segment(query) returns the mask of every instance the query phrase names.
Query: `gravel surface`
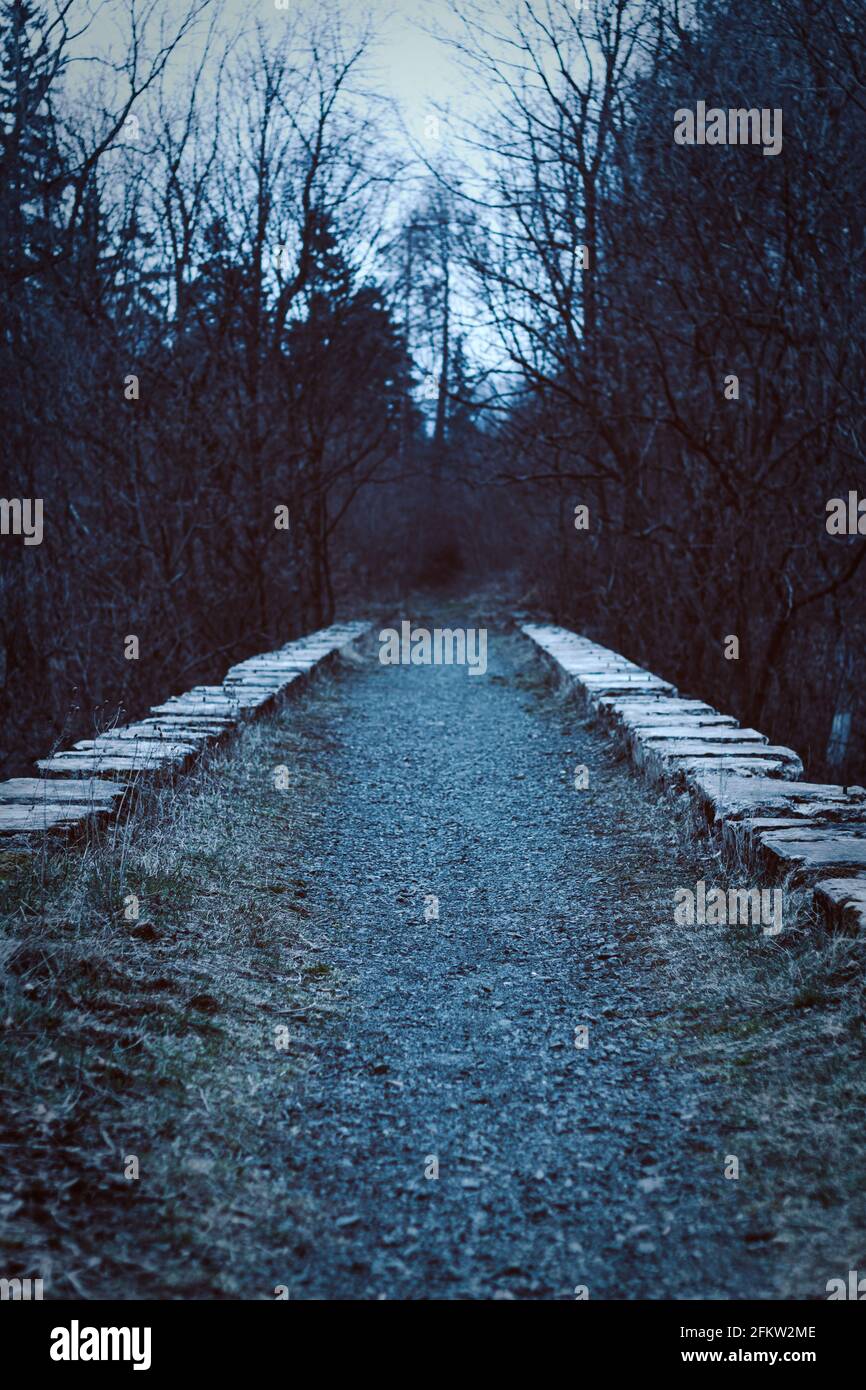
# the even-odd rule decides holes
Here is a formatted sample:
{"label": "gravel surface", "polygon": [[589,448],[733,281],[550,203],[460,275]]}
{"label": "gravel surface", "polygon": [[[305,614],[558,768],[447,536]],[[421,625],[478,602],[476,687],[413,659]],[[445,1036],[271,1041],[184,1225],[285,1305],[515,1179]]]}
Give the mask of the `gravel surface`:
{"label": "gravel surface", "polygon": [[[464,667],[381,667],[373,642],[360,663],[327,691],[305,695],[304,723],[311,769],[299,768],[291,854],[305,891],[306,933],[331,980],[331,1013],[292,1022],[292,1051],[314,1053],[275,1131],[276,1157],[297,1196],[285,1232],[286,1285],[291,1298],[574,1298],[582,1285],[591,1298],[772,1297],[774,1280],[765,1237],[745,1210],[740,1182],[725,1179],[726,1125],[737,1100],[723,1076],[701,1076],[679,1060],[665,1025],[665,964],[652,949],[652,924],[671,921],[674,888],[694,883],[698,869],[679,845],[666,809],[560,693],[524,638],[499,628],[490,632],[488,674],[471,678]],[[578,763],[590,769],[588,790],[573,787]],[[587,1046],[576,1046],[576,1028],[588,1028]]]}
{"label": "gravel surface", "polygon": [[[704,1298],[823,1297],[827,1278],[862,1266],[862,963],[854,943],[794,934],[790,947],[741,931],[673,926],[674,891],[719,872],[707,843],[691,846],[676,826],[676,809],[638,778],[523,637],[492,615],[486,676],[471,677],[464,667],[382,667],[375,636],[310,681],[275,717],[254,722],[176,786],[163,788],[101,842],[6,866],[9,903],[2,929],[9,946],[0,1059],[0,1138],[6,1158],[0,1204],[0,1270],[45,1278],[47,1298],[440,1299]],[[454,602],[415,624],[470,624]],[[742,1164],[738,1180],[724,1176],[728,1154]],[[124,915],[130,892],[141,905],[137,919]],[[575,788],[576,767],[588,769],[589,787]]]}

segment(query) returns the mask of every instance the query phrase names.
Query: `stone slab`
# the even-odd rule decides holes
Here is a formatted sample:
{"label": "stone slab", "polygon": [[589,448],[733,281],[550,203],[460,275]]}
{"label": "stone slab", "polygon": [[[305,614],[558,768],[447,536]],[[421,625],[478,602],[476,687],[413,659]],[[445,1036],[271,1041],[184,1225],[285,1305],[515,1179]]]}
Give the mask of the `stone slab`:
{"label": "stone slab", "polygon": [[169,715],[177,718],[200,719],[206,722],[216,715],[234,723],[238,720],[238,705],[236,701],[223,701],[218,704],[211,702],[206,703],[174,700],[151,708],[151,714],[159,716]]}
{"label": "stone slab", "polygon": [[816,883],[819,879],[856,876],[866,871],[866,823],[850,825],[815,826],[768,831],[759,836],[760,855],[772,870],[781,875],[791,873],[797,882]]}
{"label": "stone slab", "polygon": [[624,714],[620,721],[623,728],[633,732],[642,731],[649,733],[655,730],[661,735],[667,735],[680,729],[687,730],[720,729],[738,729],[739,725],[734,717],[720,714],[709,710],[704,712],[687,710],[654,711],[651,707],[644,706],[641,710]]}
{"label": "stone slab", "polygon": [[797,778],[802,774],[802,764],[797,754],[789,749],[768,744],[683,741],[674,745],[642,749],[639,764],[654,781],[671,781],[679,787],[703,766],[706,770],[726,771],[732,776],[748,777],[753,776]]}
{"label": "stone slab", "polygon": [[110,736],[100,735],[94,740],[83,740],[74,744],[72,751],[79,753],[91,753],[108,754],[117,753],[123,756],[134,756],[145,761],[176,757],[191,757],[199,751],[193,744],[156,738],[148,739],[138,738],[120,739]]}
{"label": "stone slab", "polygon": [[80,805],[98,804],[110,808],[126,789],[121,783],[98,779],[62,780],[30,777],[10,779],[0,784],[0,804],[66,803]]}
{"label": "stone slab", "polygon": [[[718,824],[715,828],[720,835],[722,848],[729,860],[742,862],[751,869],[760,867],[761,861],[760,836],[766,832],[787,829],[793,825],[791,820],[777,817],[763,816],[727,820]],[[807,829],[820,825],[820,822],[805,819],[795,822],[798,826]]]}
{"label": "stone slab", "polygon": [[632,730],[635,742],[642,747],[664,749],[669,747],[675,750],[682,744],[747,744],[768,745],[767,737],[756,730],[737,726],[701,725],[692,723],[682,724],[673,723],[668,728],[652,725]]}
{"label": "stone slab", "polygon": [[637,696],[613,694],[599,697],[597,704],[598,713],[603,722],[613,726],[645,720],[679,720],[697,717],[714,717],[736,723],[732,717],[721,715],[705,702],[677,697],[673,698],[654,692],[648,692]]}
{"label": "stone slab", "polygon": [[131,778],[141,776],[152,777],[179,769],[183,766],[183,759],[169,758],[144,762],[139,757],[85,752],[62,752],[46,759],[38,760],[37,765],[41,770],[53,776],[75,777],[88,775]]}
{"label": "stone slab", "polygon": [[167,719],[163,720],[156,719],[152,721],[145,720],[138,724],[124,727],[114,730],[111,735],[116,741],[129,742],[145,739],[166,743],[174,742],[205,746],[226,732],[226,725],[209,725],[202,721],[198,724]]}
{"label": "stone slab", "polygon": [[690,779],[690,787],[709,819],[715,821],[761,816],[775,816],[826,821],[840,821],[866,819],[866,789],[853,787],[844,792],[841,786],[751,777],[740,779],[712,769],[699,769]]}
{"label": "stone slab", "polygon": [[41,834],[68,831],[89,820],[108,815],[111,807],[85,803],[66,802],[29,805],[21,804],[0,804],[0,835]]}
{"label": "stone slab", "polygon": [[557,660],[557,665],[570,676],[581,682],[590,677],[595,678],[603,677],[609,679],[613,677],[626,676],[631,678],[640,677],[647,677],[651,673],[643,672],[640,668],[616,665],[612,663],[606,665],[597,661],[578,664],[567,659]]}
{"label": "stone slab", "polygon": [[670,756],[666,761],[651,769],[653,775],[657,779],[667,776],[678,786],[690,783],[693,778],[703,773],[714,772],[741,779],[761,778],[768,779],[796,778],[803,769],[799,763],[791,763],[788,759],[773,756],[770,746],[756,746],[755,756],[736,756],[731,753],[693,757]]}
{"label": "stone slab", "polygon": [[866,930],[866,875],[820,879],[815,883],[814,892],[816,904],[833,926],[845,931],[857,932]]}
{"label": "stone slab", "polygon": [[655,691],[666,694],[675,694],[675,687],[659,678],[651,675],[633,675],[626,674],[601,675],[580,677],[578,682],[590,698],[617,693],[625,693],[638,690]]}

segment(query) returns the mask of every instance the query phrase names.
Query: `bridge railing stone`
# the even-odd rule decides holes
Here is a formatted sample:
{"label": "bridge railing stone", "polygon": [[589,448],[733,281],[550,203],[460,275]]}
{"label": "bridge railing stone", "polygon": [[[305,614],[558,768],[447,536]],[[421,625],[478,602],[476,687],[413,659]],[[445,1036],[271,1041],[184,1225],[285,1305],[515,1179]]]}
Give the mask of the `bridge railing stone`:
{"label": "bridge railing stone", "polygon": [[116,815],[134,782],[172,777],[187,770],[203,751],[227,737],[240,724],[272,709],[292,685],[366,632],[370,623],[360,621],[336,624],[294,640],[279,649],[255,656],[232,666],[219,686],[198,686],[151,708],[149,717],[75,743],[72,748],[37,761],[40,777],[16,778],[0,783],[0,835],[25,837],[77,833],[87,823]]}
{"label": "bridge railing stone", "polygon": [[562,627],[524,622],[521,629],[578,690],[586,704],[604,726],[624,743],[636,767],[654,782],[685,791],[729,858],[759,873],[810,889],[816,908],[829,925],[847,930],[866,929],[866,789],[802,782],[803,764],[794,749],[770,744],[760,731],[741,727],[734,718],[697,699],[680,698],[673,687],[614,652]]}

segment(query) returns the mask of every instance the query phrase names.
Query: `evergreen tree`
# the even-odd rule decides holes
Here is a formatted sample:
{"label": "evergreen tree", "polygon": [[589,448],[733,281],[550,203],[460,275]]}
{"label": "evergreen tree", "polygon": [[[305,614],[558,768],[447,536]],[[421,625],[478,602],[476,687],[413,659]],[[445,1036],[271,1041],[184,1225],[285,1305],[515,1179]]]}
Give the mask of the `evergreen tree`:
{"label": "evergreen tree", "polygon": [[57,128],[50,97],[57,70],[56,58],[43,23],[28,0],[6,0],[0,11],[0,268],[0,272],[13,284],[56,252],[58,240],[58,208],[62,190],[62,159],[59,151]]}

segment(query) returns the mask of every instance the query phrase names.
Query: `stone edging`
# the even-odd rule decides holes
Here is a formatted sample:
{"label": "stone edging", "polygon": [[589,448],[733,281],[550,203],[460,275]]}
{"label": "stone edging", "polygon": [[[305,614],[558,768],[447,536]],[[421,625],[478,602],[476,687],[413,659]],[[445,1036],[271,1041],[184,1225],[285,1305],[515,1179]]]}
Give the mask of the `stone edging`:
{"label": "stone edging", "polygon": [[143,778],[153,780],[185,771],[206,748],[220,741],[240,724],[271,709],[292,684],[370,629],[367,622],[340,623],[292,641],[278,650],[254,656],[230,668],[220,686],[198,687],[152,708],[148,718],[76,743],[73,748],[38,761],[41,777],[11,779],[0,783],[0,835],[35,835],[75,832],[87,821],[117,814],[131,782]]}
{"label": "stone edging", "polygon": [[737,856],[756,872],[811,889],[816,907],[831,926],[848,930],[866,929],[866,789],[802,782],[803,764],[793,749],[770,745],[765,736],[698,700],[680,698],[676,688],[613,651],[557,626],[523,623],[521,629],[581,693],[602,724],[625,743],[636,767],[651,780],[686,792],[729,857]]}

